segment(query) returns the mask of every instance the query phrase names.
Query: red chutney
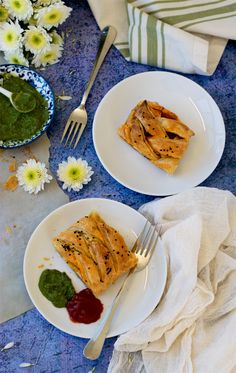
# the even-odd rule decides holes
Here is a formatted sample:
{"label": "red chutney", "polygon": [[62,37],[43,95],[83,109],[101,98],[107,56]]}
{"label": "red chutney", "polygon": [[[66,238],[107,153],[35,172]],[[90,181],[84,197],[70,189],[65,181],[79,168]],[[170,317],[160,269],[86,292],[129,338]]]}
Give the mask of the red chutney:
{"label": "red chutney", "polygon": [[73,322],[77,322],[87,324],[93,323],[99,319],[101,314],[103,310],[103,305],[100,300],[95,297],[90,289],[87,288],[74,295],[71,300],[67,303],[66,307],[69,314],[70,318]]}

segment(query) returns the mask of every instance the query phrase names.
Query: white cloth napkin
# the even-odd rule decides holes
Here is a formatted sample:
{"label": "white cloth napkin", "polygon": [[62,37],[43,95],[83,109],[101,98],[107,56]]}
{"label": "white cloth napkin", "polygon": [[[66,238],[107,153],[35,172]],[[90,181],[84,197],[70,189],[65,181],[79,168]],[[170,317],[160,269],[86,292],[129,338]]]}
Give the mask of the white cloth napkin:
{"label": "white cloth napkin", "polygon": [[108,370],[109,373],[164,373],[195,372],[203,373],[218,372],[227,373],[232,372],[236,364],[235,346],[236,342],[236,198],[229,192],[216,189],[200,187],[157,201],[150,202],[141,208],[141,212],[155,223],[161,224],[163,233],[162,240],[168,259],[168,276],[164,294],[158,306],[150,316],[138,326],[118,338]]}
{"label": "white cloth napkin", "polygon": [[115,26],[118,32],[115,45],[126,58],[135,62],[152,65],[176,71],[187,73],[196,73],[206,75],[212,75],[216,69],[227,43],[228,39],[236,39],[236,0],[209,0],[174,0],[162,1],[140,0],[88,0],[94,15],[100,28],[110,25]]}
{"label": "white cloth napkin", "polygon": [[8,167],[14,158],[17,162],[17,166],[19,166],[28,159],[34,157],[48,166],[49,151],[50,143],[45,133],[44,135],[28,146],[0,151],[0,287],[1,300],[0,303],[0,323],[19,315],[33,307],[25,288],[23,277],[23,259],[27,243],[32,233],[41,220],[49,214],[53,210],[69,201],[68,197],[59,187],[55,179],[45,186],[45,190],[36,195],[31,195],[25,192],[20,186],[13,192],[5,189],[4,184],[9,176],[15,174],[15,172],[9,172]]}

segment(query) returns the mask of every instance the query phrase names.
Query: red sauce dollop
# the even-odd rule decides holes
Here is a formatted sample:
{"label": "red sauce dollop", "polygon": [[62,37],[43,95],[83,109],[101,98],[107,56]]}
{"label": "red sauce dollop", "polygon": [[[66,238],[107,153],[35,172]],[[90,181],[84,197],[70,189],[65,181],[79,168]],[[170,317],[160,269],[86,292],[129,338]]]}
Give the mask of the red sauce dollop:
{"label": "red sauce dollop", "polygon": [[71,300],[67,303],[66,307],[69,314],[70,318],[73,322],[77,322],[87,324],[93,323],[99,319],[101,314],[103,310],[103,305],[100,300],[95,297],[90,289],[87,288],[74,295]]}

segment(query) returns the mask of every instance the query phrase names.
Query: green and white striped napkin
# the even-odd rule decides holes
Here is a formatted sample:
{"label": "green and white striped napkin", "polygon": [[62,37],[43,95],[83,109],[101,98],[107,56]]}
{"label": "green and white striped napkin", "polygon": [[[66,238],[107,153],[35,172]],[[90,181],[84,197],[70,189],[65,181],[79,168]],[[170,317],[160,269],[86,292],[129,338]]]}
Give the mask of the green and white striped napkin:
{"label": "green and white striped napkin", "polygon": [[236,39],[236,1],[228,0],[159,0],[154,1],[148,0],[88,0],[100,29],[109,24],[115,26],[118,32],[115,44],[126,59],[136,62],[187,73],[196,73],[206,75],[212,75],[216,68],[222,55],[228,39]]}

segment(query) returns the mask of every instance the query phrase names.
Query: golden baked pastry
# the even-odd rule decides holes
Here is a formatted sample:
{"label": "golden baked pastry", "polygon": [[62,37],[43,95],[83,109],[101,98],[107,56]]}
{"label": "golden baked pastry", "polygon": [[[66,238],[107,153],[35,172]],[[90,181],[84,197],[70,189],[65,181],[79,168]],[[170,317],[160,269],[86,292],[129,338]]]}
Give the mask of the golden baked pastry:
{"label": "golden baked pastry", "polygon": [[152,162],[152,163],[170,174],[174,173],[187,148],[190,138],[194,133],[190,128],[179,119],[177,115],[157,103],[145,100],[139,102],[131,112],[127,120],[118,130],[118,134],[129,144],[140,153]]}
{"label": "golden baked pastry", "polygon": [[105,223],[98,213],[93,212],[88,216],[83,217],[66,230],[62,232],[56,237],[52,241],[55,248],[66,262],[76,273],[86,285],[96,295],[107,289],[118,277],[135,266],[137,262],[137,257],[128,248],[122,236],[113,228]]}

